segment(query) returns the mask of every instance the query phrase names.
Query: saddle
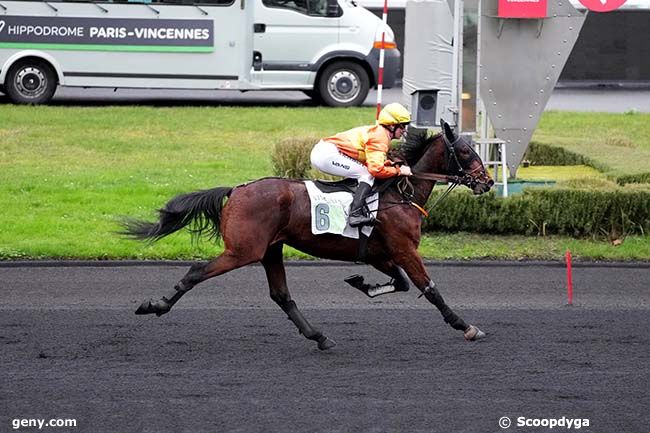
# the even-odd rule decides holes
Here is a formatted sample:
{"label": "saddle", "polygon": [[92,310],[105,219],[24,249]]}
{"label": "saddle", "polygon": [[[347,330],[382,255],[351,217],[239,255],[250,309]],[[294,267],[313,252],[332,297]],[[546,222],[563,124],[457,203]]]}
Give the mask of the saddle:
{"label": "saddle", "polygon": [[354,194],[358,186],[358,182],[354,179],[350,178],[346,178],[338,181],[314,180],[313,183],[322,193],[344,192],[348,192]]}
{"label": "saddle", "polygon": [[[354,194],[358,187],[358,183],[355,179],[349,178],[345,178],[338,181],[313,180],[314,185],[323,193],[343,192],[347,192]],[[378,180],[372,188],[370,194],[371,195],[375,193],[381,193],[398,180],[399,178],[395,177],[384,180]]]}

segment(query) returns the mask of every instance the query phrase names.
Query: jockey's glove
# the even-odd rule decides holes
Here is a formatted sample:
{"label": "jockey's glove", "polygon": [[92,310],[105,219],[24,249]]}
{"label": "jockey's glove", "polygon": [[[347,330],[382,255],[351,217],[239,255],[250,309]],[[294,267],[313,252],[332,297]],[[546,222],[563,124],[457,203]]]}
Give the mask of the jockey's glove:
{"label": "jockey's glove", "polygon": [[405,165],[403,165],[399,167],[399,175],[404,176],[412,176],[413,173],[412,172],[410,167]]}

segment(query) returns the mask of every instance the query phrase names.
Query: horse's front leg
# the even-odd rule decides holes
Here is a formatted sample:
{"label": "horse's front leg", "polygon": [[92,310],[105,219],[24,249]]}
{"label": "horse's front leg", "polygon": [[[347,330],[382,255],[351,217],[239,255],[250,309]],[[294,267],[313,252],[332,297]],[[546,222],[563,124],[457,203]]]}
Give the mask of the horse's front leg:
{"label": "horse's front leg", "polygon": [[469,325],[456,313],[447,305],[433,282],[428,275],[421,258],[415,251],[405,254],[400,254],[398,258],[396,257],[395,262],[404,269],[411,280],[422,292],[423,296],[438,308],[443,317],[444,321],[457,330],[463,331],[465,339],[472,341],[483,338],[487,335],[474,325]]}

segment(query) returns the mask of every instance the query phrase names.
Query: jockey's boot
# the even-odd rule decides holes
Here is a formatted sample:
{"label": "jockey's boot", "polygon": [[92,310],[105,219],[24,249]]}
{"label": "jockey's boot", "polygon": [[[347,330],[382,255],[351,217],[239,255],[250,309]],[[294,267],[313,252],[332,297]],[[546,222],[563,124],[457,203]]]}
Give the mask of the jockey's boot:
{"label": "jockey's boot", "polygon": [[364,182],[359,182],[359,185],[354,195],[350,209],[349,224],[352,227],[356,227],[368,225],[374,225],[376,221],[375,219],[370,213],[365,203],[365,199],[369,194],[372,186]]}

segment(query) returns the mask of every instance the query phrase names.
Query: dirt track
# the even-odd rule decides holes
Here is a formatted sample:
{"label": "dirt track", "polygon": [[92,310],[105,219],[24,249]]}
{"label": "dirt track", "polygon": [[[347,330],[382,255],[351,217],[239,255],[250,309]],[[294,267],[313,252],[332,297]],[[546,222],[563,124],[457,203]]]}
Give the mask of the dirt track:
{"label": "dirt track", "polygon": [[[527,266],[476,268],[430,267],[447,299],[463,317],[490,333],[487,340],[471,344],[442,322],[439,314],[413,292],[369,300],[340,283],[343,276],[358,272],[379,277],[363,268],[324,266],[288,268],[294,296],[309,320],[339,344],[331,351],[323,352],[297,334],[293,326],[265,295],[261,268],[252,267],[194,289],[172,313],[160,318],[134,316],[133,309],[144,297],[157,296],[183,274],[185,268],[167,267],[99,268],[0,268],[0,338],[2,373],[0,377],[0,431],[11,431],[12,418],[76,418],[77,429],[50,428],[42,431],[107,432],[357,432],[499,432],[499,417],[566,418],[589,419],[590,425],[578,431],[609,432],[645,432],[650,424],[648,391],[650,268],[576,268],[576,307],[563,306],[562,268]],[[517,428],[514,424],[508,431],[567,431],[562,428]],[[483,285],[475,289],[477,274]],[[313,289],[317,281],[323,290]]]}

